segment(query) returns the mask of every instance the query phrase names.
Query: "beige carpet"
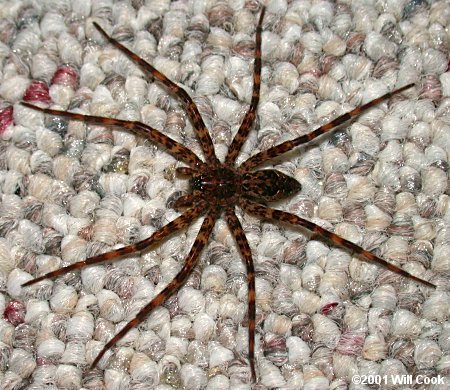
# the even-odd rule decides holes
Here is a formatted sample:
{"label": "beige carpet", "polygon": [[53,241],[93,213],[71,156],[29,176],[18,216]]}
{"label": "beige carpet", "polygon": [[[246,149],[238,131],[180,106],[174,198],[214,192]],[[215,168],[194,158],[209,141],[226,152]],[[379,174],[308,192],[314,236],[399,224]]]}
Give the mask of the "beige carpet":
{"label": "beige carpet", "polygon": [[[255,27],[260,9],[258,1],[68,1],[0,1],[0,309],[0,389],[250,389],[247,355],[247,292],[245,267],[224,220],[219,221],[192,277],[165,305],[155,310],[113,348],[93,371],[88,367],[103,345],[177,274],[195,238],[202,219],[153,250],[112,263],[97,265],[25,288],[20,284],[54,269],[143,239],[179,215],[169,206],[188,189],[188,182],[175,175],[175,168],[181,165],[161,147],[121,129],[93,126],[41,114],[17,104],[22,100],[45,103],[56,109],[145,122],[203,156],[194,132],[182,104],[103,40],[91,23],[95,20],[113,36],[185,88],[194,99],[211,133],[218,157],[222,160],[251,99]],[[262,85],[257,124],[238,159],[239,163],[258,151],[306,133],[361,104],[412,82],[415,86],[331,133],[272,162],[278,169],[302,183],[302,192],[273,206],[303,216],[439,286],[435,290],[419,285],[310,236],[304,230],[261,221],[237,211],[252,249],[257,278],[257,318],[256,363],[260,388],[305,389],[449,388],[450,359],[449,284],[450,255],[449,166],[450,151],[448,45],[449,3],[445,1],[271,1],[264,20]],[[407,385],[409,379],[437,385]]]}

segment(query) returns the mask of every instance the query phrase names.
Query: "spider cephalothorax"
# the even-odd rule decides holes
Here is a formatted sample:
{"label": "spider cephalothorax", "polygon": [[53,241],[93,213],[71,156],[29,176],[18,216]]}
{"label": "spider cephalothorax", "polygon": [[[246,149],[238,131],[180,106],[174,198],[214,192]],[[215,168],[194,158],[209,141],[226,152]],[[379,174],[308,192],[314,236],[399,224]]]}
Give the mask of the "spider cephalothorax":
{"label": "spider cephalothorax", "polygon": [[186,208],[179,216],[142,241],[71,264],[26,282],[25,287],[47,278],[55,277],[86,266],[110,260],[129,253],[140,252],[161,241],[173,233],[186,228],[198,217],[206,214],[200,229],[183,266],[175,278],[101,349],[90,367],[95,367],[107,350],[115,345],[127,332],[145,319],[149,312],[162,303],[182,286],[196,266],[200,254],[207,243],[217,218],[223,213],[246,264],[248,288],[248,313],[249,363],[253,381],[257,380],[255,365],[255,340],[256,312],[255,273],[251,250],[242,226],[235,212],[235,208],[239,207],[248,213],[264,219],[279,221],[306,228],[314,233],[316,238],[323,238],[352,251],[361,257],[387,268],[398,274],[429,286],[433,284],[421,278],[414,276],[341,237],[297,215],[267,207],[266,203],[283,199],[300,191],[301,187],[296,180],[276,170],[271,169],[255,170],[258,166],[295,148],[310,141],[383,101],[412,87],[412,83],[354,109],[310,133],[285,142],[254,155],[239,166],[235,164],[239,151],[246,140],[255,120],[259,98],[261,78],[261,37],[264,8],[262,8],[256,31],[256,40],[252,98],[249,109],[229,148],[223,164],[217,159],[211,139],[197,107],[185,90],[170,80],[163,74],[108,35],[97,23],[93,24],[105,38],[180,99],[186,110],[198,137],[206,161],[201,160],[194,152],[161,132],[143,123],[73,113],[47,108],[40,108],[24,102],[27,107],[41,112],[91,124],[120,126],[165,147],[167,151],[188,166],[178,168],[178,172],[190,178],[191,193],[182,196],[175,203],[175,209]]}
{"label": "spider cephalothorax", "polygon": [[220,166],[212,168],[205,167],[192,175],[190,182],[191,187],[194,198],[201,198],[208,202],[208,204],[216,204],[223,207],[235,204],[238,198],[241,186],[240,181],[240,175],[233,169]]}

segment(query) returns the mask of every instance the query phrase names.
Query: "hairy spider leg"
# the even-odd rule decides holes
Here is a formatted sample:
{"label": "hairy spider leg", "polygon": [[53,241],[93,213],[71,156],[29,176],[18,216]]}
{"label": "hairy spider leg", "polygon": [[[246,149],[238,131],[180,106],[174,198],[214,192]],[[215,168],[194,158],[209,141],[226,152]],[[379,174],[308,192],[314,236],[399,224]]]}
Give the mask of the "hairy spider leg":
{"label": "hairy spider leg", "polygon": [[253,85],[253,91],[250,106],[230,146],[229,147],[225,161],[226,166],[232,167],[240,151],[242,146],[246,140],[256,117],[256,111],[260,97],[261,73],[261,52],[262,30],[262,23],[265,12],[265,7],[262,8],[258,24],[256,28],[256,34],[255,57],[254,62]]}
{"label": "hairy spider leg", "polygon": [[191,150],[164,134],[141,122],[135,121],[128,121],[117,119],[74,113],[52,109],[39,107],[25,102],[21,102],[22,105],[28,108],[48,114],[68,118],[72,120],[84,122],[85,123],[106,126],[119,126],[137,134],[145,136],[151,140],[167,148],[168,152],[177,158],[194,168],[203,164],[203,162]]}
{"label": "hairy spider leg", "polygon": [[266,219],[279,221],[288,223],[292,225],[302,226],[314,233],[319,237],[324,237],[328,239],[333,243],[338,246],[346,248],[352,251],[364,259],[364,260],[376,263],[383,267],[388,269],[393,272],[405,277],[413,280],[429,287],[436,287],[434,284],[415,276],[392,264],[384,260],[370,252],[347,240],[315,224],[296,215],[284,211],[272,209],[246,199],[241,199],[240,204],[243,209],[249,213]]}
{"label": "hairy spider leg", "polygon": [[248,288],[248,355],[251,371],[252,379],[256,384],[255,355],[255,347],[256,303],[255,280],[255,271],[252,256],[251,249],[240,222],[235,213],[231,208],[226,211],[226,220],[233,235],[243,258],[244,258],[246,265],[247,280]]}
{"label": "hairy spider leg", "polygon": [[206,206],[207,206],[205,202],[199,202],[199,203],[155,232],[149,237],[139,242],[99,255],[72,264],[31,280],[23,284],[22,287],[25,287],[34,284],[43,280],[63,275],[73,270],[80,269],[86,266],[106,261],[110,261],[114,259],[129,253],[139,252],[160,241],[172,234],[187,227],[204,212]]}
{"label": "hairy spider leg", "polygon": [[104,346],[91,365],[91,369],[95,367],[106,352],[128,333],[128,331],[137,326],[143,321],[152,310],[160,305],[175,292],[181,287],[197,265],[200,254],[208,241],[218,215],[218,210],[213,207],[208,213],[203,222],[198,234],[182,268],[172,281],[157,295],[152,300],[152,301],[141,309],[134,319],[129,322]]}
{"label": "hairy spider leg", "polygon": [[410,88],[414,86],[414,84],[408,84],[408,85],[386,94],[348,112],[342,115],[328,123],[307,134],[301,136],[292,140],[284,142],[280,144],[258,153],[246,160],[239,168],[243,171],[248,171],[269,160],[285,153],[302,144],[309,142],[319,136],[331,130],[345,122],[359,115],[365,111],[377,105],[383,101]]}
{"label": "hairy spider leg", "polygon": [[182,101],[191,120],[195,131],[199,139],[206,161],[215,165],[218,163],[211,137],[195,103],[185,90],[177,85],[162,73],[157,70],[151,65],[120,43],[111,37],[95,22],[92,23],[100,33],[114,46],[122,52],[145,71],[151,74],[154,78],[165,86],[177,97]]}

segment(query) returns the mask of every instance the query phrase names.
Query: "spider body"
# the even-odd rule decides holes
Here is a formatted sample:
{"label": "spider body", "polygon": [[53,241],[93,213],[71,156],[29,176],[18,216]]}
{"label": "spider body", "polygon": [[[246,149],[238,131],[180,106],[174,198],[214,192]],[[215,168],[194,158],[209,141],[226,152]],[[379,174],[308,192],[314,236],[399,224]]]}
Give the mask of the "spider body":
{"label": "spider body", "polygon": [[222,207],[230,206],[236,203],[237,200],[241,191],[241,177],[237,171],[223,166],[219,166],[211,169],[205,166],[205,169],[201,169],[193,175],[190,181],[192,192],[195,198],[199,198],[203,199],[210,204],[216,204]]}
{"label": "spider body", "polygon": [[264,203],[271,202],[283,199],[293,195],[301,190],[301,186],[295,178],[290,177],[279,171],[272,169],[258,170],[260,171],[242,173],[237,170],[229,168],[223,165],[219,165],[218,167],[210,169],[206,167],[193,174],[190,182],[193,198],[203,199],[209,204],[214,204],[222,208],[227,207],[231,207],[238,204],[241,197],[255,200]]}
{"label": "spider body", "polygon": [[22,285],[28,286],[48,278],[56,277],[89,265],[112,260],[126,254],[143,251],[165,239],[170,235],[188,227],[196,219],[205,215],[200,229],[182,268],[170,283],[160,292],[126,325],[110,340],[105,344],[91,364],[93,369],[105,353],[117,343],[130,330],[143,321],[152,310],[161,304],[181,287],[197,265],[200,254],[208,242],[216,221],[222,213],[237,244],[247,269],[248,299],[247,322],[243,325],[248,326],[248,357],[252,380],[256,383],[255,350],[256,308],[255,271],[251,249],[235,210],[238,206],[245,212],[266,220],[279,221],[310,230],[316,238],[326,239],[357,254],[365,260],[374,262],[400,275],[434,288],[432,283],[410,274],[351,242],[297,215],[267,207],[266,203],[283,199],[300,191],[302,185],[293,178],[273,169],[254,170],[259,165],[310,141],[383,101],[412,87],[410,84],[388,93],[345,114],[307,134],[285,142],[254,155],[237,167],[235,161],[254,123],[259,99],[261,76],[261,45],[262,23],[265,11],[262,7],[257,27],[253,83],[253,91],[249,109],[229,148],[223,164],[216,156],[210,136],[195,104],[186,91],[120,43],[109,36],[98,24],[93,23],[102,36],[180,99],[188,114],[201,145],[205,161],[201,160],[194,152],[161,132],[143,123],[74,113],[47,108],[40,108],[27,103],[22,103],[28,107],[41,112],[91,124],[109,126],[120,126],[165,147],[167,151],[188,166],[177,168],[177,172],[190,178],[190,193],[179,198],[174,205],[174,209],[187,208],[179,216],[142,241],[71,264],[30,280]]}
{"label": "spider body", "polygon": [[301,190],[301,186],[299,182],[293,178],[277,170],[271,169],[266,169],[253,172],[244,173],[241,180],[242,184],[242,193],[244,197],[252,199],[262,203],[272,202],[284,199],[295,194]]}

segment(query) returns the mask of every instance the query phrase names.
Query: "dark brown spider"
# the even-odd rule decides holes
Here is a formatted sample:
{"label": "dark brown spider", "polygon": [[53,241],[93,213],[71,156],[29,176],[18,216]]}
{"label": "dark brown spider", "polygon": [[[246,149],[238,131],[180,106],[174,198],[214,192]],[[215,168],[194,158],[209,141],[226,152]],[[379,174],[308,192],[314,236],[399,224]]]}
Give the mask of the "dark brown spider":
{"label": "dark brown spider", "polygon": [[182,101],[193,124],[205,158],[205,162],[186,147],[144,123],[78,114],[33,106],[27,103],[21,103],[25,106],[41,112],[91,124],[119,126],[146,137],[167,148],[168,152],[189,166],[177,169],[179,173],[190,177],[191,193],[180,197],[175,203],[175,209],[188,208],[181,215],[143,241],[75,263],[26,282],[22,286],[28,286],[48,278],[52,278],[89,265],[111,260],[130,253],[140,252],[159,242],[171,234],[188,227],[199,216],[206,214],[199,232],[181,270],[171,282],[105,345],[92,363],[91,368],[95,367],[106,351],[115,345],[128,331],[142,322],[153,309],[160,305],[182,286],[196,266],[201,252],[207,243],[216,221],[223,212],[246,264],[248,288],[248,312],[249,362],[253,382],[257,380],[255,365],[255,272],[250,247],[240,222],[235,213],[235,207],[239,206],[247,212],[265,219],[279,221],[304,227],[312,232],[316,238],[328,239],[333,243],[356,253],[362,258],[376,263],[396,273],[430,287],[435,287],[432,283],[412,275],[354,244],[323,228],[296,215],[267,207],[266,203],[286,198],[300,191],[301,185],[294,179],[274,169],[254,171],[258,166],[295,148],[310,141],[383,101],[412,87],[412,83],[384,95],[347,113],[309,133],[256,154],[236,168],[235,161],[242,146],[246,140],[254,122],[260,95],[261,73],[261,42],[262,26],[265,10],[263,7],[256,30],[256,41],[252,99],[248,110],[241,125],[230,146],[224,162],[220,162],[216,156],[211,138],[196,105],[184,89],[178,86],[164,75],[107,34],[97,23],[93,24],[107,40],[167,88]]}

